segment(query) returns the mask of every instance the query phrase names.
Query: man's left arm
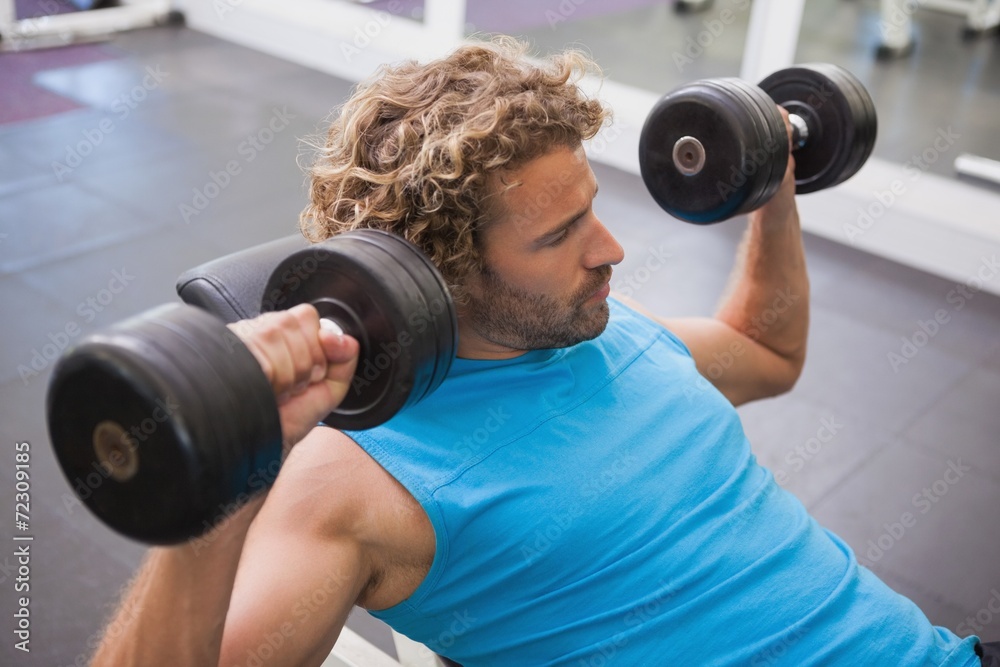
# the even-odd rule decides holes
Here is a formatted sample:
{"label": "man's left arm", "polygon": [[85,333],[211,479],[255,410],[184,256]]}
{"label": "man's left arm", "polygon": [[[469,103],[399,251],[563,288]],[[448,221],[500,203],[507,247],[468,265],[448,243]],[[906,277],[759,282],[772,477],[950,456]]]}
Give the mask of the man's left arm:
{"label": "man's left arm", "polygon": [[748,229],[740,247],[729,287],[713,318],[656,318],[688,346],[701,373],[735,405],[789,391],[800,375],[805,359],[809,319],[809,286],[798,213],[794,197],[794,160],[790,159],[781,188],[764,206],[749,215]]}

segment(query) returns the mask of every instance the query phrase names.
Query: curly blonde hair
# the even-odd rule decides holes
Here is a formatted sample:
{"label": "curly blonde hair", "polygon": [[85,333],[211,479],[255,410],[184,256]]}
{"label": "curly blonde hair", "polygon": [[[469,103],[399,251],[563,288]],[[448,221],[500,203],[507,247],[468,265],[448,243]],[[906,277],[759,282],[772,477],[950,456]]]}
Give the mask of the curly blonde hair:
{"label": "curly blonde hair", "polygon": [[528,45],[510,38],[496,38],[486,43],[462,46],[443,59],[425,64],[410,62],[381,69],[372,79],[359,85],[331,125],[310,172],[310,203],[299,216],[302,233],[314,242],[357,228],[376,228],[399,234],[422,249],[442,272],[457,303],[465,302],[464,281],[471,272],[482,268],[476,232],[499,211],[490,202],[494,176],[516,168],[558,146],[574,147],[597,134],[610,113],[599,101],[586,98],[576,84],[585,73],[598,71],[594,62],[578,51],[565,51],[535,64],[527,59]]}

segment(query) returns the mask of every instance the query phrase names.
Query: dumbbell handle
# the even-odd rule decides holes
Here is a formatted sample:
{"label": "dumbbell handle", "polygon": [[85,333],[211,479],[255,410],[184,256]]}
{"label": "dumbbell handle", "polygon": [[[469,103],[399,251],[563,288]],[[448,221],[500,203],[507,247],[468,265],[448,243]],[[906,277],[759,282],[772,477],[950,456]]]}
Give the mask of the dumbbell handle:
{"label": "dumbbell handle", "polygon": [[324,317],[320,319],[320,328],[324,330],[330,330],[339,335],[343,335],[345,332],[341,325],[333,319]]}
{"label": "dumbbell handle", "polygon": [[803,117],[795,113],[789,112],[789,120],[792,126],[792,151],[802,148],[807,144],[809,137],[809,125]]}

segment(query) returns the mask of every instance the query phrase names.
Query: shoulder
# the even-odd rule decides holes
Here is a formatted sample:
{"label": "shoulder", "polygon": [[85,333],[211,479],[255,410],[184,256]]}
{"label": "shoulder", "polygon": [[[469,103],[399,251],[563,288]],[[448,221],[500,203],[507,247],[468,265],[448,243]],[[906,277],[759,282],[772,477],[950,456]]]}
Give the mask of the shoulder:
{"label": "shoulder", "polygon": [[656,316],[640,303],[629,297],[614,292],[609,302],[611,309],[611,322],[617,324],[620,331],[641,343],[648,343],[653,339],[657,338],[664,341],[676,351],[687,357],[692,357],[691,351],[685,341],[677,333],[669,320]]}
{"label": "shoulder", "polygon": [[762,398],[774,396],[790,390],[801,372],[801,362],[780,355],[731,325],[712,317],[660,318],[650,313],[635,301],[616,295],[616,297],[635,312],[643,315],[666,331],[679,349],[692,358],[699,372],[721,392],[734,406]]}

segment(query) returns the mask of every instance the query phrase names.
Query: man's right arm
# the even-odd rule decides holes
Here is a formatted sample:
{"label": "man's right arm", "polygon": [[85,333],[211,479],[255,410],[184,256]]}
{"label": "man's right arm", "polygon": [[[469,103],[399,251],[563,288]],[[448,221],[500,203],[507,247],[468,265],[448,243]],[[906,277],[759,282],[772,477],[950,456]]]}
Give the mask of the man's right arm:
{"label": "man's right arm", "polygon": [[[346,489],[330,503],[304,502],[291,518],[287,500],[284,508],[263,510],[268,499],[273,507],[275,492],[288,487],[286,467],[296,470],[295,462],[306,458],[293,453],[288,456],[274,489],[253,499],[205,536],[182,545],[151,550],[105,633],[92,662],[95,666],[148,665],[165,663],[184,665],[215,665],[222,658],[242,662],[245,648],[256,649],[275,620],[283,618],[276,596],[312,591],[323,582],[317,562],[338,573],[340,586],[325,592],[329,601],[323,637],[336,637],[348,612],[367,581],[358,541],[351,535],[352,513],[363,495]],[[337,405],[346,393],[357,360],[357,342],[320,330],[318,314],[313,307],[301,306],[286,311],[268,314],[234,329],[254,354],[276,393],[286,447],[306,445],[311,439],[321,439],[330,429],[315,429],[315,423]],[[250,526],[263,518],[268,526],[281,526],[284,530],[271,530],[271,546],[260,541]],[[290,645],[303,646],[317,637],[303,626]],[[310,654],[299,653],[293,664],[314,663]],[[274,582],[288,579],[279,591]],[[279,497],[302,497],[281,492]],[[266,560],[266,572],[258,570]],[[261,560],[258,553],[272,556]]]}
{"label": "man's right arm", "polygon": [[369,544],[371,484],[357,464],[359,449],[343,434],[327,427],[317,428],[292,450],[245,540],[226,621],[219,664],[228,667],[256,664],[275,666],[321,665],[333,647],[353,607],[375,578]]}

